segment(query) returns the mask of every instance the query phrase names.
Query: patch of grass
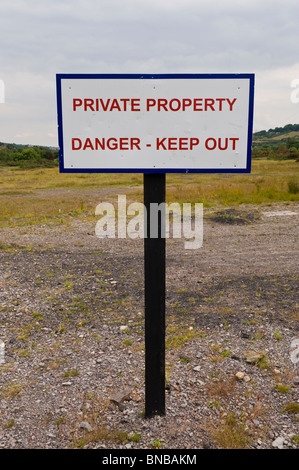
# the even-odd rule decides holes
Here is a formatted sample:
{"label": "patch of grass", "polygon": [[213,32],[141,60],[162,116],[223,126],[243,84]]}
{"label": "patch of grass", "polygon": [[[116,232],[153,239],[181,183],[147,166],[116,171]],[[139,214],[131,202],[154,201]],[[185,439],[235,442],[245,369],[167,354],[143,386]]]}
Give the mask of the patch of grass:
{"label": "patch of grass", "polygon": [[79,375],[79,371],[77,369],[73,369],[69,371],[67,371],[64,373],[64,377],[75,377]]}
{"label": "patch of grass", "polygon": [[65,325],[64,327],[64,323],[60,324],[59,327],[55,330],[55,334],[61,334],[65,332],[66,330]]}
{"label": "patch of grass", "polygon": [[285,413],[294,414],[298,414],[299,412],[299,404],[295,402],[291,402],[287,404],[284,407],[282,412]]}
{"label": "patch of grass", "polygon": [[109,429],[104,426],[100,426],[102,427],[98,427],[93,431],[89,432],[85,431],[83,437],[75,441],[73,447],[76,448],[82,448],[86,446],[91,443],[96,443],[101,441],[120,444],[125,444],[128,440],[126,432],[117,430]]}
{"label": "patch of grass", "polygon": [[30,357],[30,353],[29,349],[20,349],[17,351],[19,356],[22,357]]}
{"label": "patch of grass", "polygon": [[172,370],[174,366],[174,364],[170,362],[166,362],[165,373],[165,386],[167,386],[169,382],[171,375]]}
{"label": "patch of grass", "polygon": [[3,398],[9,399],[11,400],[17,397],[21,392],[23,388],[24,387],[20,384],[10,384],[3,388],[0,394],[0,398],[2,399]]}
{"label": "patch of grass", "polygon": [[229,307],[219,307],[217,308],[220,314],[221,313],[223,315],[233,315],[235,313],[233,309]]}
{"label": "patch of grass", "polygon": [[55,422],[55,423],[57,426],[58,427],[65,422],[65,417],[63,416],[61,417],[56,419]]}
{"label": "patch of grass", "polygon": [[261,369],[269,369],[270,366],[268,362],[268,358],[265,356],[264,356],[257,362],[257,366]]}
{"label": "patch of grass", "polygon": [[38,329],[38,324],[37,326],[34,322],[33,324],[28,324],[23,326],[18,336],[18,340],[21,341],[27,341],[29,337],[33,330]]}
{"label": "patch of grass", "polygon": [[[0,169],[1,190],[0,199],[0,226],[28,225],[37,224],[63,224],[75,217],[91,217],[93,221],[95,208],[98,203],[98,196],[91,194],[85,198],[83,203],[79,189],[86,188],[104,187],[135,188],[128,194],[128,200],[142,201],[142,174],[133,174],[127,173],[121,174],[67,174],[59,173],[59,168],[31,169],[25,170],[7,167]],[[211,207],[231,207],[243,204],[262,204],[280,201],[286,202],[299,200],[298,165],[295,161],[253,160],[252,167],[252,174],[195,174],[189,175],[167,174],[167,202],[177,202],[181,204],[187,201],[191,203],[202,202],[206,208]],[[68,189],[68,193],[54,193],[50,194],[44,191],[55,189]],[[22,197],[13,193],[22,191]],[[289,174],[293,175],[290,180]]]}
{"label": "patch of grass", "polygon": [[280,340],[282,337],[282,336],[277,329],[274,333],[274,335],[276,339],[276,340]]}
{"label": "patch of grass", "polygon": [[185,364],[187,364],[191,361],[186,357],[182,356],[179,358],[179,361]]}
{"label": "patch of grass", "polygon": [[135,432],[132,436],[128,436],[128,440],[132,442],[137,443],[141,440],[141,435],[139,433]]}
{"label": "patch of grass", "polygon": [[212,432],[214,438],[218,445],[223,449],[245,449],[250,446],[251,440],[245,421],[237,417],[234,412],[230,412],[227,416],[224,421],[217,426]]}
{"label": "patch of grass", "polygon": [[279,391],[281,393],[286,394],[290,392],[291,388],[292,387],[279,383],[277,383],[275,387],[277,391]]}
{"label": "patch of grass", "polygon": [[166,340],[165,349],[168,350],[175,349],[179,349],[183,347],[186,343],[192,340],[197,337],[198,337],[199,333],[195,329],[185,328],[179,326],[173,325],[168,328],[166,334]]}
{"label": "patch of grass", "polygon": [[225,349],[224,350],[220,352],[221,357],[230,357],[231,354],[229,350]]}
{"label": "patch of grass", "polygon": [[14,425],[14,421],[15,420],[11,419],[9,421],[4,424],[4,427],[5,429],[9,429],[13,427]]}
{"label": "patch of grass", "polygon": [[164,444],[163,441],[157,440],[155,440],[151,442],[151,444],[153,448],[159,450],[157,449],[162,449]]}
{"label": "patch of grass", "polygon": [[44,319],[43,315],[38,312],[33,312],[32,315],[35,320],[39,321],[43,321]]}
{"label": "patch of grass", "polygon": [[72,283],[68,281],[64,281],[63,284],[67,290],[69,290],[73,288],[73,283]]}
{"label": "patch of grass", "polygon": [[209,216],[212,221],[224,224],[249,224],[253,222],[258,219],[258,215],[253,212],[246,211],[242,211],[233,208],[220,211],[218,211],[215,215]]}
{"label": "patch of grass", "polygon": [[288,190],[290,194],[298,194],[299,192],[299,180],[294,178],[293,178],[289,180],[287,184],[288,184]]}
{"label": "patch of grass", "polygon": [[215,399],[215,400],[209,402],[207,406],[210,408],[215,408],[219,410],[221,409],[221,403],[220,401]]}
{"label": "patch of grass", "polygon": [[230,377],[228,378],[222,378],[218,380],[215,380],[211,381],[207,389],[207,393],[211,396],[215,396],[223,398],[227,398],[231,396],[235,388],[236,383],[234,379],[235,378]]}

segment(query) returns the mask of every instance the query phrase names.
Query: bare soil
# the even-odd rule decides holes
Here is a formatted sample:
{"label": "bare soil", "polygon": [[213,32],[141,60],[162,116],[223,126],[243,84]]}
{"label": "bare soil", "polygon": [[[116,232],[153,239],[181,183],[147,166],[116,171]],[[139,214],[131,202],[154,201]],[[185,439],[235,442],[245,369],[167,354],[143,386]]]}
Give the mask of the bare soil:
{"label": "bare soil", "polygon": [[[238,217],[219,218],[219,211],[204,211],[204,243],[199,250],[185,250],[183,240],[167,239],[167,347],[166,352],[167,370],[166,415],[144,419],[144,302],[143,241],[127,239],[98,239],[95,234],[95,221],[83,215],[64,224],[2,228],[0,235],[0,338],[5,344],[5,355],[0,374],[0,448],[150,448],[199,449],[213,447],[230,447],[271,448],[277,437],[283,437],[285,449],[298,446],[298,414],[285,411],[285,405],[298,402],[298,360],[292,349],[298,336],[298,225],[299,205],[278,205],[244,208]],[[223,442],[223,430],[229,436],[227,417],[233,415],[244,434],[244,441]],[[246,350],[262,351],[264,362],[249,365],[244,356]],[[130,393],[118,404],[110,398],[117,392],[130,389]],[[248,381],[237,380],[234,375],[240,371],[246,374]],[[248,222],[239,221],[244,216]]]}

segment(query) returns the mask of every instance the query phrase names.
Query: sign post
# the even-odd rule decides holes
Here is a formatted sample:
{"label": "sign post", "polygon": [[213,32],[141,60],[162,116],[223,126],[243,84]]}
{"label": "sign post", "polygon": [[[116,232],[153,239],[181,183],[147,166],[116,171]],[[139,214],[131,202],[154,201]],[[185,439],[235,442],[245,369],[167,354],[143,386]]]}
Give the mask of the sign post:
{"label": "sign post", "polygon": [[61,172],[86,173],[144,173],[145,232],[144,245],[145,291],[145,416],[161,415],[165,413],[165,173],[249,173],[251,168],[251,152],[254,92],[254,74],[171,74],[147,75],[125,74],[57,74],[57,86],[58,128]]}
{"label": "sign post", "polygon": [[[166,261],[165,252],[165,192],[166,186],[164,173],[157,174],[144,174],[144,204],[146,211],[146,217],[145,224],[147,235],[144,240],[144,265],[145,287],[145,416],[149,417],[157,414],[161,415],[165,414],[165,265]],[[153,203],[158,206],[162,204],[162,208],[158,216],[158,220],[151,220],[152,213],[151,208]]]}

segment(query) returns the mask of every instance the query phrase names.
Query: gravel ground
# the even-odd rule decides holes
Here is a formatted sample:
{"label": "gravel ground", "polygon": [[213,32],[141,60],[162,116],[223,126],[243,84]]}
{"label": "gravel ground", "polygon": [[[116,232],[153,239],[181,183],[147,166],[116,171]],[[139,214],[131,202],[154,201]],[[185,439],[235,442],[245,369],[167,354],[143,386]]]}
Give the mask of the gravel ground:
{"label": "gravel ground", "polygon": [[[62,224],[2,228],[0,235],[0,337],[2,348],[0,379],[0,447],[14,449],[100,448],[107,449],[131,449],[276,448],[298,448],[298,392],[299,378],[298,293],[298,204],[246,208],[241,209],[260,217],[251,217],[243,224],[235,218],[223,220],[216,214],[205,212],[203,247],[197,250],[184,250],[184,240],[167,239],[166,415],[145,419],[144,414],[144,355],[143,244],[141,240],[98,239],[95,235],[95,222],[83,215]],[[248,352],[256,352],[256,357],[249,357]]]}

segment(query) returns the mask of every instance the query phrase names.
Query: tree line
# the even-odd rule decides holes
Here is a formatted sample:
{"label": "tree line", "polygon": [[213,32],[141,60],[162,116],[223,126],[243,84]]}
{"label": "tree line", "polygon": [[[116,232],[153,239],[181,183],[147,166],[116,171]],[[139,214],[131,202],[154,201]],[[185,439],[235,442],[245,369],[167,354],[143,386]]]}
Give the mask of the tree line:
{"label": "tree line", "polygon": [[22,168],[50,167],[54,167],[58,165],[59,151],[56,149],[40,146],[29,146],[13,144],[0,143],[0,166],[16,166]]}
{"label": "tree line", "polygon": [[[299,162],[299,124],[289,124],[285,126],[257,132],[253,134],[252,158],[261,158],[281,160],[294,159]],[[0,142],[0,166],[15,166],[21,168],[36,168],[40,167],[45,168],[57,167],[59,163],[59,150],[55,148],[40,146],[34,146],[6,143]],[[298,132],[298,135],[288,137],[284,134]],[[280,135],[285,136],[278,140],[272,139]]]}

